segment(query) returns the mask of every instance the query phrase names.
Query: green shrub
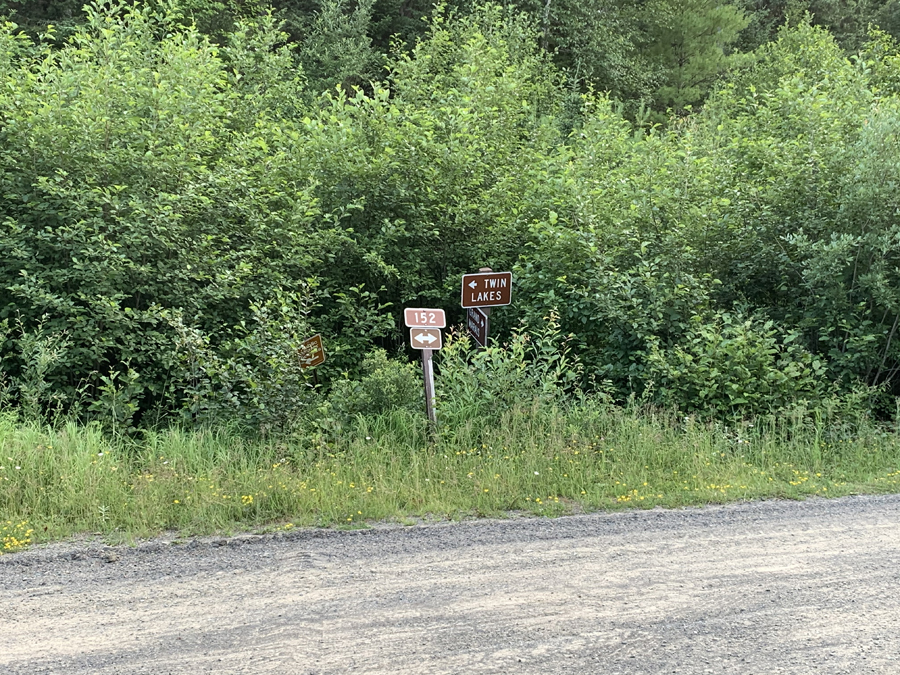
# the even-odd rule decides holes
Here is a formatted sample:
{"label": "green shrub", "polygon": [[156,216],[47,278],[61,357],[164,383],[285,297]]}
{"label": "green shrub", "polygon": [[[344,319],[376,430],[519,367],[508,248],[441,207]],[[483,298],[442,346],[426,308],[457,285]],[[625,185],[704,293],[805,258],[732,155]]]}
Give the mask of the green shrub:
{"label": "green shrub", "polygon": [[582,365],[571,349],[570,338],[561,332],[556,312],[547,316],[535,332],[515,331],[507,343],[499,344],[495,341],[488,348],[478,349],[467,335],[452,335],[439,354],[436,393],[439,423],[451,429],[472,419],[498,420],[513,407],[530,405],[535,402],[560,403],[580,393]]}
{"label": "green shrub", "polygon": [[184,392],[182,413],[186,421],[195,423],[236,422],[251,429],[266,430],[287,428],[316,402],[309,375],[301,369],[298,350],[303,339],[310,334],[303,298],[280,296],[261,305],[251,305],[252,323],[236,326],[233,339],[220,344],[217,349],[210,349],[210,339],[197,330],[185,326],[179,316],[172,323],[180,338],[177,347],[178,360],[172,370],[175,375],[173,390]]}
{"label": "green shrub", "polygon": [[334,383],[324,410],[324,416],[318,420],[320,424],[326,424],[333,428],[342,429],[350,426],[356,417],[371,417],[398,410],[414,412],[424,411],[424,398],[422,376],[414,363],[403,362],[389,358],[383,349],[375,349],[366,355],[361,367],[362,371],[358,379],[345,378]]}
{"label": "green shrub", "polygon": [[648,357],[649,376],[658,388],[656,395],[660,401],[687,411],[700,411],[716,415],[750,417],[784,408],[801,400],[817,402],[828,389],[825,363],[802,346],[799,333],[786,331],[770,320],[723,313],[710,320],[699,317],[695,318],[685,339],[673,347],[665,348],[654,345]]}
{"label": "green shrub", "polygon": [[[86,21],[66,43],[53,48],[30,43],[9,23],[0,34],[0,77],[5,82],[0,102],[0,319],[20,321],[24,338],[5,342],[1,356],[4,370],[28,387],[16,391],[21,403],[32,409],[40,402],[85,400],[85,414],[129,422],[154,409],[178,409],[184,400],[195,401],[186,408],[193,420],[206,419],[215,409],[228,410],[253,423],[281,425],[289,414],[282,379],[300,380],[291,368],[282,367],[295,340],[321,331],[329,344],[329,367],[339,372],[355,366],[358,343],[368,344],[392,325],[377,295],[344,278],[319,284],[326,270],[336,277],[348,266],[364,273],[369,266],[336,217],[321,213],[311,189],[312,177],[297,169],[298,158],[285,149],[300,136],[289,129],[301,83],[269,15],[254,24],[241,23],[221,51],[193,28],[179,27],[177,17],[126,2],[107,7],[87,6]],[[292,336],[275,349],[278,327],[259,315],[285,298],[308,296],[307,334]],[[206,385],[181,371],[186,331],[200,336]],[[62,346],[51,369],[34,361],[31,337]],[[128,403],[113,394],[128,378]],[[342,331],[349,322],[359,327],[359,333]]]}
{"label": "green shrub", "polygon": [[[404,306],[444,307],[455,322],[460,274],[486,265],[515,272],[514,304],[491,317],[497,343],[475,352],[458,338],[437,358],[440,416],[452,422],[508,409],[513,401],[557,401],[609,381],[618,400],[647,391],[685,409],[740,416],[854,391],[858,381],[878,389],[878,414],[889,417],[900,389],[900,113],[897,45],[879,33],[860,59],[849,60],[827,32],[805,23],[786,29],[716,90],[705,107],[662,128],[634,129],[604,95],[576,96],[540,45],[546,39],[533,20],[504,6],[481,4],[468,14],[438,8],[424,38],[409,52],[394,51],[384,80],[354,89],[351,74],[374,64],[365,27],[383,7],[328,0],[314,30],[331,49],[291,48],[269,12],[244,21],[236,3],[189,2],[181,14],[232,7],[212,43],[163,2],[148,6],[124,1],[87,6],[84,21],[64,40],[27,38],[9,23],[0,34],[0,318],[17,329],[0,346],[6,392],[30,417],[73,410],[123,432],[176,415],[191,423],[231,422],[258,431],[348,427],[353,419],[421,404],[413,366],[359,361],[375,347],[399,348],[397,321]],[[316,392],[297,363],[295,347],[313,333],[322,333],[328,359],[316,372],[323,385]],[[342,78],[345,86],[310,96],[306,79]]]}
{"label": "green shrub", "polygon": [[365,430],[376,419],[397,421],[400,427],[409,427],[414,433],[419,427],[414,423],[409,423],[411,418],[425,416],[425,401],[421,372],[415,364],[389,358],[384,349],[372,349],[363,360],[360,374],[352,379],[345,373],[344,377],[334,383],[325,401],[310,409],[295,430],[294,436],[305,449],[319,450],[332,444],[340,445],[342,438],[351,438],[360,430]]}

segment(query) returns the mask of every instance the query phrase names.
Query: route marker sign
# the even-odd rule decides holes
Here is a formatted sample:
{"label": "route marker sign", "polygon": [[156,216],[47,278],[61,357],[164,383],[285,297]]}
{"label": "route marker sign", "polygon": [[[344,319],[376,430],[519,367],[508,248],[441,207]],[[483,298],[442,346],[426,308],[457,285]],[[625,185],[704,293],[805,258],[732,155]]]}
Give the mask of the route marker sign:
{"label": "route marker sign", "polygon": [[430,309],[408,308],[404,310],[406,325],[410,327],[410,343],[413,348],[421,351],[426,405],[426,414],[433,429],[436,424],[434,381],[434,371],[432,357],[433,350],[442,348],[442,335],[441,328],[446,325],[444,310]]}
{"label": "route marker sign", "polygon": [[481,272],[479,273],[462,275],[462,283],[461,304],[463,308],[478,307],[487,307],[502,306],[511,304],[512,272]]}
{"label": "route marker sign", "polygon": [[478,345],[486,348],[488,339],[489,319],[486,313],[478,308],[471,307],[467,309],[467,318],[466,323],[469,334]]}
{"label": "route marker sign", "polygon": [[322,364],[325,360],[325,353],[321,336],[322,335],[318,334],[302,342],[298,350],[298,354],[300,358],[300,365],[301,369],[311,368]]}
{"label": "route marker sign", "polygon": [[434,371],[432,359],[433,350],[442,348],[442,334],[441,329],[446,327],[446,319],[444,310],[427,308],[404,308],[405,325],[410,328],[410,343],[413,348],[421,351],[427,415],[433,429],[436,422],[434,384]]}
{"label": "route marker sign", "polygon": [[445,312],[441,309],[415,308],[404,308],[405,326],[410,327],[439,328],[446,328],[446,323]]}
{"label": "route marker sign", "polygon": [[415,349],[437,350],[442,348],[442,335],[440,329],[414,327],[410,329],[410,344]]}

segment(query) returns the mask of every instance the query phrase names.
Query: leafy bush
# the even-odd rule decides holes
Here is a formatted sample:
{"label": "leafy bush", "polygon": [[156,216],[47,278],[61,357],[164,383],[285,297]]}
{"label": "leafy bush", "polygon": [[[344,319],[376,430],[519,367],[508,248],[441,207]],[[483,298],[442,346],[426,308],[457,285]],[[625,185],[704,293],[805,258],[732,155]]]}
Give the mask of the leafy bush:
{"label": "leafy bush", "polygon": [[689,242],[701,252],[700,263],[722,282],[721,300],[750,303],[793,330],[800,331],[804,344],[826,362],[830,377],[850,387],[857,379],[896,394],[900,352],[895,338],[900,310],[896,288],[898,186],[900,179],[896,130],[900,115],[897,99],[883,83],[891,78],[890,48],[878,36],[879,62],[875,69],[847,59],[827,32],[804,24],[782,31],[778,41],[761,49],[758,63],[716,94],[704,112],[692,141],[700,146],[720,200],[719,215],[688,230]]}
{"label": "leafy bush", "polygon": [[526,322],[530,326],[540,321],[537,310],[553,302],[561,307],[560,321],[563,329],[572,332],[572,342],[585,366],[585,373],[596,380],[611,379],[623,399],[629,393],[642,391],[647,377],[646,358],[653,344],[676,345],[682,340],[695,315],[703,313],[710,305],[708,279],[699,278],[678,264],[678,250],[654,251],[650,242],[628,241],[617,248],[600,242],[613,239],[609,235],[573,232],[563,227],[541,224],[531,248],[516,268],[520,298],[524,297]]}
{"label": "leafy bush", "polygon": [[335,418],[345,421],[359,415],[366,416],[373,416],[400,409],[415,411],[424,410],[424,398],[422,380],[418,369],[414,363],[402,362],[389,358],[384,350],[376,349],[367,354],[363,362],[359,379],[346,378],[335,382],[328,398],[329,411]]}
{"label": "leafy bush", "polygon": [[517,329],[506,344],[491,344],[488,348],[476,349],[467,335],[453,335],[439,354],[436,394],[439,423],[451,429],[473,418],[497,420],[515,406],[527,406],[534,402],[560,403],[579,393],[582,367],[570,344],[570,337],[562,334],[556,313],[550,313],[536,332],[528,333]]}
{"label": "leafy bush", "polygon": [[[295,170],[295,159],[283,149],[291,140],[284,127],[295,110],[288,101],[298,93],[293,59],[280,46],[269,17],[258,24],[242,24],[221,52],[192,28],[179,28],[175,16],[158,14],[141,5],[114,4],[108,9],[88,5],[86,23],[60,48],[33,44],[8,25],[0,36],[0,75],[6,84],[0,97],[2,152],[0,156],[0,318],[21,320],[25,334],[39,333],[70,345],[53,369],[41,372],[48,387],[70,403],[83,395],[90,404],[133,371],[131,400],[142,409],[177,407],[183,397],[197,398],[196,385],[178,391],[177,353],[187,328],[203,338],[208,375],[248,383],[236,401],[270,385],[250,377],[270,355],[257,352],[246,361],[234,360],[262,346],[260,334],[247,326],[259,321],[259,310],[278,299],[304,293],[326,268],[337,269],[356,251],[337,218],[320,213],[308,176]],[[310,320],[311,329],[336,339],[345,322],[358,322],[369,340],[391,325],[376,296],[343,281],[322,284],[316,295],[322,321]],[[7,341],[2,357],[4,369],[16,378],[30,366],[21,345]],[[352,367],[352,351],[334,339],[328,368]],[[348,264],[364,270],[368,264],[356,257]],[[268,374],[279,377],[287,371],[270,366]],[[216,396],[233,389],[223,381]],[[211,411],[219,402],[200,403]]]}
{"label": "leafy bush", "polygon": [[232,339],[222,342],[214,349],[210,337],[194,327],[185,325],[180,315],[172,318],[171,324],[178,337],[172,367],[173,379],[170,385],[174,392],[183,392],[181,413],[185,420],[192,423],[232,422],[260,431],[287,429],[317,402],[308,374],[301,369],[298,351],[301,342],[311,332],[308,321],[310,297],[278,295],[265,303],[251,306],[252,321],[235,327]]}
{"label": "leafy bush", "polygon": [[684,340],[672,347],[662,348],[656,343],[648,356],[649,376],[658,388],[656,395],[660,401],[687,411],[699,410],[717,415],[750,417],[784,408],[800,400],[815,402],[828,390],[825,381],[826,364],[802,346],[799,333],[783,331],[770,320],[723,313],[710,320],[696,316]]}

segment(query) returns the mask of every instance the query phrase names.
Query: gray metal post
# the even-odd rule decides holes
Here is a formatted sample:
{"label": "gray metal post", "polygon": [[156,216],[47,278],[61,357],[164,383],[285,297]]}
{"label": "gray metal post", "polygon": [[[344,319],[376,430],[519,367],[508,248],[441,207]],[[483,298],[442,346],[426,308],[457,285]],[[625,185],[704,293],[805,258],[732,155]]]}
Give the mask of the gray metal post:
{"label": "gray metal post", "polygon": [[[481,310],[485,316],[485,343],[484,348],[488,347],[490,339],[490,321],[491,307],[482,307]],[[489,273],[494,271],[489,267],[478,268],[480,273]]]}
{"label": "gray metal post", "polygon": [[432,425],[436,425],[436,417],[434,401],[434,375],[432,357],[433,350],[429,349],[422,349],[422,358],[426,404],[426,410],[428,418]]}

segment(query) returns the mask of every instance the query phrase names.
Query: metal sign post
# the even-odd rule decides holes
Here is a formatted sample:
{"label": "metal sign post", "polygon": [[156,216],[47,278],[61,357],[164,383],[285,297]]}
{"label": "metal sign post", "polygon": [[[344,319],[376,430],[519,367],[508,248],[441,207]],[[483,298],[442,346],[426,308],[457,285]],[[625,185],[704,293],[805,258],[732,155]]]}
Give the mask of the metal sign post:
{"label": "metal sign post", "polygon": [[410,346],[421,351],[426,405],[426,412],[430,423],[436,426],[434,374],[432,356],[434,350],[442,348],[442,337],[441,328],[446,326],[445,314],[443,310],[422,308],[407,308],[404,312],[405,323],[410,329]]}
{"label": "metal sign post", "polygon": [[436,426],[436,417],[434,401],[435,394],[434,389],[434,374],[432,357],[433,349],[422,349],[422,359],[426,406],[426,413],[430,423]]}

